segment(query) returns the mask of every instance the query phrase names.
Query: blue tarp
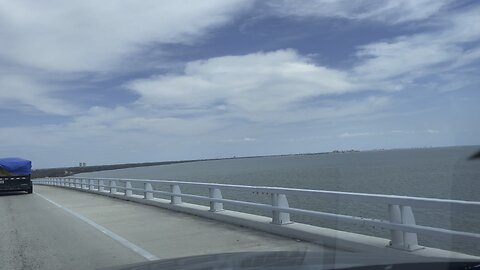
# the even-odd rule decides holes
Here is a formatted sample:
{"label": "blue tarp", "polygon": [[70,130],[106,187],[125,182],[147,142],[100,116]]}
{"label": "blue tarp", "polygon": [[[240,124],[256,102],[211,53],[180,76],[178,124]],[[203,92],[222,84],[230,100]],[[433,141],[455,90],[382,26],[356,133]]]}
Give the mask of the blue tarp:
{"label": "blue tarp", "polygon": [[0,168],[12,174],[13,175],[27,175],[31,174],[31,162],[32,161],[19,158],[0,158]]}

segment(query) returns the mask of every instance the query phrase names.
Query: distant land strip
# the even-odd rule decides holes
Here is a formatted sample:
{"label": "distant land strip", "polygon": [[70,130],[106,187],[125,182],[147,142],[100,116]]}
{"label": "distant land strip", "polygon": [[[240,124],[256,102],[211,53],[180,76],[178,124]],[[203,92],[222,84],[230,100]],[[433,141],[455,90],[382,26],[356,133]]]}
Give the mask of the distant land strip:
{"label": "distant land strip", "polygon": [[262,157],[276,157],[287,156],[310,155],[315,155],[333,153],[358,152],[354,150],[349,150],[347,151],[338,151],[328,152],[312,153],[292,154],[270,155],[265,155],[233,157],[223,158],[201,159],[190,160],[170,161],[155,162],[133,163],[106,165],[83,166],[51,168],[33,169],[31,177],[33,178],[56,177],[60,177],[69,176],[80,173],[84,173],[100,171],[112,170],[129,168],[153,166],[174,164],[183,163],[220,160],[237,159],[257,158]]}
{"label": "distant land strip", "polygon": [[[137,163],[130,163],[107,165],[81,166],[71,167],[48,168],[36,169],[32,170],[32,178],[57,177],[70,176],[75,174],[82,173],[130,168],[164,165],[183,163],[220,160],[239,159],[266,157],[275,157],[294,156],[311,155],[334,154],[360,152],[360,150],[355,150],[352,149],[348,150],[336,150],[328,152],[299,153],[293,154],[264,155],[248,156],[239,156],[205,159],[184,160],[174,161],[151,162]],[[371,151],[400,150],[438,148],[442,148],[455,147],[453,146],[446,146],[442,147],[422,147],[406,148],[382,149],[362,150],[362,152]],[[477,151],[468,158],[470,160],[476,160],[480,159],[480,151]],[[478,146],[476,145],[466,145],[462,146],[454,146],[457,147],[463,147]]]}
{"label": "distant land strip", "polygon": [[180,161],[168,161],[158,162],[136,163],[131,163],[108,165],[102,165],[69,167],[50,168],[40,169],[36,169],[32,171],[31,179],[32,178],[57,177],[69,176],[80,173],[84,173],[100,171],[122,169],[127,168],[142,167],[163,165],[192,162],[201,160],[184,160]]}
{"label": "distant land strip", "polygon": [[[135,163],[131,163],[108,165],[81,166],[73,167],[46,168],[44,169],[36,169],[32,171],[32,178],[57,177],[70,176],[75,174],[99,171],[122,169],[127,168],[142,167],[164,165],[183,163],[220,160],[241,159],[268,157],[300,156],[307,155],[314,155],[331,154],[342,153],[361,152],[358,150],[333,150],[335,151],[327,152],[301,153],[293,154],[264,155],[248,156],[244,156],[236,157],[238,156],[220,158],[202,159],[189,160],[169,161],[155,162]],[[382,151],[385,149],[378,149]]]}

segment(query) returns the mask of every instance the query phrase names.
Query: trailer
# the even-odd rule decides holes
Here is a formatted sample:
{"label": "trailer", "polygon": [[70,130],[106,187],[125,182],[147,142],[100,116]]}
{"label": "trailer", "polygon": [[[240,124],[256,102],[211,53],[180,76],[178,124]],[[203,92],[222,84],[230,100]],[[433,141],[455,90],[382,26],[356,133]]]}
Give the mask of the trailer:
{"label": "trailer", "polygon": [[33,192],[33,187],[31,179],[31,161],[26,159],[18,158],[0,158],[0,192],[9,192],[24,191],[30,194]]}

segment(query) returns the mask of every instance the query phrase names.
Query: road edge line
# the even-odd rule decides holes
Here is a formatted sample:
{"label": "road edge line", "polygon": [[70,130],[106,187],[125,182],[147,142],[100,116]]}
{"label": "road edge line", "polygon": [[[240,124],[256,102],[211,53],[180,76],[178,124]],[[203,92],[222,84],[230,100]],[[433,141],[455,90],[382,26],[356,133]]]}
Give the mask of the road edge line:
{"label": "road edge line", "polygon": [[126,247],[143,257],[150,261],[158,260],[161,259],[146,250],[138,246],[124,238],[102,226],[96,223],[92,220],[73,211],[63,206],[40,194],[35,192],[35,194],[70,214],[95,228]]}

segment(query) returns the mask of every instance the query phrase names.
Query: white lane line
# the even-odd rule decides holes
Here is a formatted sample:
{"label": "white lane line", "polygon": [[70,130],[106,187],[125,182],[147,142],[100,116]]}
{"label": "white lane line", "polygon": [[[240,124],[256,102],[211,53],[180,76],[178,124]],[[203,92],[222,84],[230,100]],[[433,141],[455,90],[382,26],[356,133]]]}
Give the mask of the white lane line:
{"label": "white lane line", "polygon": [[85,217],[57,203],[42,195],[38,193],[34,193],[44,199],[74,216],[79,219],[94,227],[118,242],[124,246],[130,249],[148,260],[152,261],[155,260],[161,259],[142,248],[136,245],[124,238],[118,235],[104,227]]}

